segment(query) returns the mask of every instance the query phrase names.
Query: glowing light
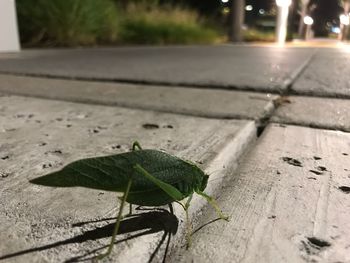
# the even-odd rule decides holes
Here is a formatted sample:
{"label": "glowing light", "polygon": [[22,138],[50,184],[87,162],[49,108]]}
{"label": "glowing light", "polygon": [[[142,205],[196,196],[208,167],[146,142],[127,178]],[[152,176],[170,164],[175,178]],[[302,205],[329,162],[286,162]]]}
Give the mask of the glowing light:
{"label": "glowing light", "polygon": [[308,25],[312,25],[314,22],[313,18],[309,16],[305,16],[303,20],[304,24]]}
{"label": "glowing light", "polygon": [[230,0],[221,0],[222,3],[226,3]]}
{"label": "glowing light", "polygon": [[276,2],[277,6],[282,7],[289,7],[291,4],[292,0],[276,0]]}
{"label": "glowing light", "polygon": [[340,23],[346,26],[348,26],[350,24],[350,20],[348,15],[343,14],[339,16],[340,20]]}
{"label": "glowing light", "polygon": [[264,13],[265,15],[265,10],[263,9],[259,9],[259,14],[263,15]]}
{"label": "glowing light", "polygon": [[287,31],[288,17],[289,7],[291,3],[291,0],[276,0],[276,3],[278,7],[277,17],[276,30],[276,40],[279,45],[284,45],[286,39]]}
{"label": "glowing light", "polygon": [[253,10],[253,6],[251,5],[246,5],[245,8],[246,11],[252,11]]}
{"label": "glowing light", "polygon": [[222,10],[223,14],[227,15],[228,13],[229,15],[230,9],[228,7],[223,8],[223,12]]}
{"label": "glowing light", "polygon": [[339,27],[332,27],[331,31],[336,34],[339,34],[341,31]]}

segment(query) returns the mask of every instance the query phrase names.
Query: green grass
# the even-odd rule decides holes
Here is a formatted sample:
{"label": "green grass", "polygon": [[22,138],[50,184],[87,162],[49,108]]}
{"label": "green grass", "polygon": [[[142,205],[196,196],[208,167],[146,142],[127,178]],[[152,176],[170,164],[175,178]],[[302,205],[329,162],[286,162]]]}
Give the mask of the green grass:
{"label": "green grass", "polygon": [[206,28],[196,12],[172,6],[147,6],[143,4],[135,4],[129,6],[125,16],[121,23],[120,39],[125,43],[148,44],[179,44],[202,43],[211,43],[215,42],[219,34],[212,29]]}
{"label": "green grass", "polygon": [[248,29],[243,31],[243,35],[244,41],[251,42],[274,42],[275,40],[275,32],[267,31],[262,31],[255,29]]}
{"label": "green grass", "polygon": [[112,1],[108,0],[38,0],[34,1],[28,0],[17,0],[17,8],[19,24],[19,28],[22,42],[34,45],[39,44],[67,46],[82,45],[93,45],[100,41],[112,42],[116,40],[117,34],[117,11],[115,5]]}
{"label": "green grass", "polygon": [[185,25],[174,23],[171,21],[160,23],[162,24],[152,21],[148,21],[140,18],[138,19],[128,19],[122,23],[122,28],[120,38],[124,43],[147,44],[176,44],[211,43],[215,42],[217,35],[214,31],[202,28],[196,25]]}

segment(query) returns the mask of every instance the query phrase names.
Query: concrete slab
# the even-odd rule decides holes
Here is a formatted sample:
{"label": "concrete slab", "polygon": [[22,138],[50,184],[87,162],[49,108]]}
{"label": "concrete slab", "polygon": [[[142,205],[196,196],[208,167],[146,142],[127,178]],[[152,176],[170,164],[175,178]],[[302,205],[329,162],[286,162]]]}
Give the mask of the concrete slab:
{"label": "concrete slab", "polygon": [[174,85],[192,85],[208,87],[250,89],[269,92],[284,90],[291,81],[297,75],[313,53],[313,49],[266,47],[257,47],[230,45],[223,46],[195,46],[161,47],[127,47],[113,48],[57,50],[38,51],[32,50],[23,51],[17,58],[0,58],[0,72],[40,75],[65,78],[97,80],[122,81],[137,83],[152,83]]}
{"label": "concrete slab", "polygon": [[292,86],[292,91],[293,91],[299,94],[323,96],[329,97],[350,98],[350,82],[349,75],[350,65],[349,48],[345,45],[343,48],[333,49],[328,49],[324,48],[319,50],[305,70]]}
{"label": "concrete slab", "polygon": [[274,113],[274,114],[269,121],[288,124],[295,124],[299,125],[319,128],[340,130],[350,132],[350,100],[306,97],[296,96],[286,97],[287,103],[282,103]]}
{"label": "concrete slab", "polygon": [[277,124],[268,126],[254,149],[241,161],[239,168],[224,180],[224,184],[219,201],[224,211],[229,211],[232,220],[227,224],[221,224],[220,221],[208,223],[209,219],[215,217],[211,210],[206,210],[195,227],[200,229],[193,235],[193,246],[189,251],[181,250],[172,256],[170,262],[350,262],[350,195],[350,134],[337,131],[330,131],[293,126],[281,127]]}
{"label": "concrete slab", "polygon": [[[200,164],[212,177],[206,191],[213,194],[219,187],[225,169],[237,164],[237,158],[255,138],[256,128],[253,121],[218,120],[103,106],[95,106],[82,104],[3,95],[0,99],[0,192],[0,240],[0,258],[7,262],[58,262],[91,257],[95,253],[101,252],[109,242],[115,215],[118,208],[115,194],[79,188],[69,189],[43,187],[29,184],[28,180],[58,169],[69,162],[85,157],[100,156],[128,151],[132,142],[137,139],[144,148],[164,149],[168,152]],[[166,253],[166,241],[164,234],[177,233],[172,239],[169,248],[184,238],[184,213],[175,205],[175,217],[165,211],[155,211],[143,214],[148,211],[139,211],[138,216],[123,221],[122,226],[124,234],[118,235],[114,251],[109,261],[116,262],[145,262],[151,259],[155,262],[160,262]],[[196,215],[206,202],[199,203],[195,198],[191,207],[191,216]]]}
{"label": "concrete slab", "polygon": [[250,119],[260,119],[270,114],[274,108],[271,100],[276,99],[276,95],[237,91],[217,90],[206,90],[195,88],[168,87],[160,86],[150,86],[114,83],[80,81],[38,78],[34,77],[23,77],[0,74],[0,91],[4,93],[79,102],[94,104],[100,104],[152,110],[198,116],[221,118]]}

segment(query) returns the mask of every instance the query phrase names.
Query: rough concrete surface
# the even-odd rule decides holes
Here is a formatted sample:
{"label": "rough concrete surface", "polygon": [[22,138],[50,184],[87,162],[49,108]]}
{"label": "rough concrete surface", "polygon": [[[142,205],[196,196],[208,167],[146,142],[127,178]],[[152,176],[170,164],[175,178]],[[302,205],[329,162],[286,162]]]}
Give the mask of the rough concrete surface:
{"label": "rough concrete surface", "polygon": [[[0,258],[7,262],[70,262],[74,259],[89,258],[95,253],[101,253],[109,242],[114,219],[118,206],[115,194],[80,188],[52,188],[29,184],[29,180],[58,169],[79,158],[114,154],[128,151],[132,142],[137,139],[144,148],[162,149],[197,163],[209,173],[213,181],[209,183],[210,193],[215,193],[213,187],[237,160],[237,155],[243,152],[249,143],[254,140],[256,131],[253,121],[218,120],[113,107],[87,105],[83,104],[3,95],[0,99],[0,236]],[[170,232],[177,233],[172,239],[171,245],[184,241],[184,214],[179,212],[179,207],[175,207],[176,217],[164,211],[139,211],[137,216],[126,219],[121,226],[123,234],[119,235],[112,256],[108,259],[113,262],[144,262],[150,259],[157,263],[164,257],[167,237]],[[190,215],[197,214],[200,207],[195,201]]]}
{"label": "rough concrete surface", "polygon": [[270,120],[270,121],[275,122],[300,125],[328,129],[333,129],[345,131],[350,131],[350,100],[342,99],[320,98],[295,96],[285,97],[282,103],[274,113]]}
{"label": "rough concrete surface", "polygon": [[46,50],[46,51],[27,50],[15,57],[10,58],[6,57],[0,58],[0,72],[20,73],[58,77],[107,80],[121,80],[135,82],[140,82],[205,86],[215,86],[223,88],[235,87],[242,89],[251,89],[267,91],[283,91],[290,82],[305,64],[313,53],[313,49],[266,47],[255,47],[232,45],[224,46],[194,46],[172,47],[125,47],[115,48]]}
{"label": "rough concrete surface", "polygon": [[33,77],[26,77],[6,75],[0,75],[0,91],[5,93],[46,98],[97,104],[102,104],[129,107],[143,109],[150,109],[165,112],[169,112],[208,117],[247,119],[257,119],[262,118],[271,112],[274,108],[271,100],[276,99],[276,95],[260,93],[221,90],[190,88],[135,85],[115,83],[95,82],[54,79],[45,79]]}
{"label": "rough concrete surface", "polygon": [[348,46],[344,46],[343,48],[331,49],[319,49],[308,66],[292,86],[292,91],[301,94],[333,97],[350,98],[350,80],[349,76],[350,64],[350,58],[349,54],[350,50]]}
{"label": "rough concrete surface", "polygon": [[220,197],[218,201],[223,210],[231,216],[231,221],[224,225],[220,221],[209,222],[216,215],[210,210],[206,210],[195,225],[196,232],[193,236],[193,245],[188,251],[181,249],[171,256],[171,262],[350,262],[350,194],[350,134],[337,131],[331,131],[291,126],[281,126],[277,124],[268,126],[254,148],[241,161],[241,165],[225,179]]}

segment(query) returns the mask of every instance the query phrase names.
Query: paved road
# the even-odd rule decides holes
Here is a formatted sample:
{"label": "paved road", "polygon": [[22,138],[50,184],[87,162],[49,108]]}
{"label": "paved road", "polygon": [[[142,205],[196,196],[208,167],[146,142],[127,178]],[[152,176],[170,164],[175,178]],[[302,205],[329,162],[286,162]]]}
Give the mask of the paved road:
{"label": "paved road", "polygon": [[133,82],[157,83],[174,85],[181,84],[186,85],[271,91],[285,90],[297,73],[302,69],[313,54],[313,49],[293,48],[286,49],[275,47],[255,47],[226,45],[228,46],[168,47],[149,47],[82,49],[67,50],[25,51],[17,56],[0,59],[0,72],[21,73],[28,74],[81,79],[114,80]]}
{"label": "paved road", "polygon": [[[122,229],[109,262],[161,262],[164,258],[168,262],[285,262],[350,262],[349,218],[350,214],[350,136],[350,114],[349,77],[345,74],[349,68],[347,50],[342,48],[333,49],[257,47],[245,46],[126,48],[26,51],[19,54],[0,54],[0,112],[0,241],[0,258],[7,262],[57,262],[89,259],[93,255],[102,252],[109,240],[114,222],[110,220],[118,210],[114,194],[84,189],[54,189],[32,185],[27,180],[46,174],[80,158],[121,153],[129,150],[132,140],[139,140],[145,148],[161,149],[196,163],[210,175],[206,192],[215,197],[223,211],[231,217],[231,222],[213,220],[217,217],[211,206],[198,196],[194,196],[189,212],[195,230],[192,248],[184,250],[186,232],[185,215],[181,207],[175,204],[175,216],[164,211],[142,212],[122,222]],[[167,247],[167,239],[171,235],[171,241]]]}

